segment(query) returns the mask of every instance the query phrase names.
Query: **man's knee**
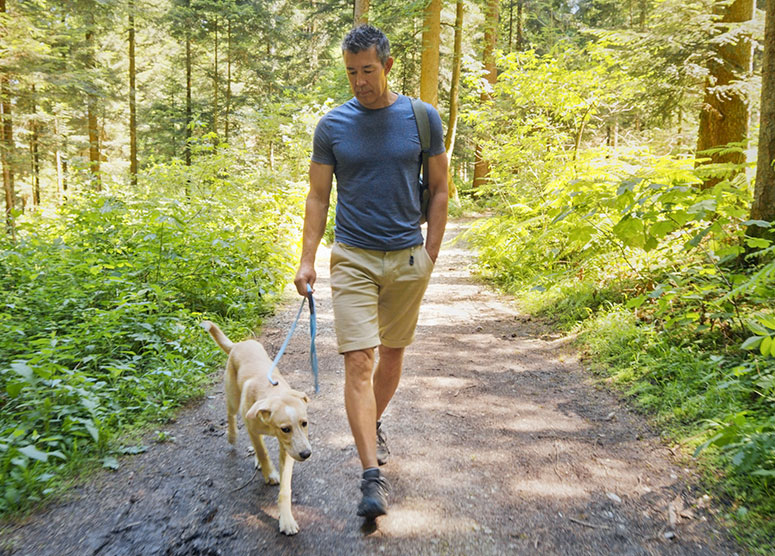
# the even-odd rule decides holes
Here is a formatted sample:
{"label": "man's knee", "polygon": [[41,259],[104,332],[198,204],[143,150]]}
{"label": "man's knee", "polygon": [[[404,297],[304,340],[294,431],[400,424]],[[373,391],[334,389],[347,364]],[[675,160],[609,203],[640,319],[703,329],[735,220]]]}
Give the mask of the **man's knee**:
{"label": "man's knee", "polygon": [[344,357],[346,378],[351,380],[370,381],[373,370],[374,362],[374,348],[360,350],[356,350],[344,353]]}

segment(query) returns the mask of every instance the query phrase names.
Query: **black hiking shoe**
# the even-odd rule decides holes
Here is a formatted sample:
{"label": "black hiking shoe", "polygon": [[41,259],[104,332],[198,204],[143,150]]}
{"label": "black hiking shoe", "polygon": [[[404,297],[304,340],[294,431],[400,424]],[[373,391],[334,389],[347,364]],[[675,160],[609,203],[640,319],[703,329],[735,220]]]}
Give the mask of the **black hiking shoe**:
{"label": "black hiking shoe", "polygon": [[390,455],[390,451],[387,446],[386,437],[384,432],[381,428],[381,421],[377,421],[377,440],[376,451],[377,461],[380,466],[386,464],[388,460]]}
{"label": "black hiking shoe", "polygon": [[368,520],[373,520],[382,515],[387,514],[387,498],[389,490],[389,485],[385,477],[381,476],[379,469],[369,469],[363,473],[361,484],[362,499],[357,508],[357,515],[365,518]]}

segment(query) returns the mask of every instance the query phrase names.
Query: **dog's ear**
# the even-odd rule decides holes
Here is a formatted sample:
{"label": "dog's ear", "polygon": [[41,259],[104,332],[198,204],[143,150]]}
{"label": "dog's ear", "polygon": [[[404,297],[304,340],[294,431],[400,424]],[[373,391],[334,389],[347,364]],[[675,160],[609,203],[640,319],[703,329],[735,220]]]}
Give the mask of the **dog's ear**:
{"label": "dog's ear", "polygon": [[257,418],[266,423],[272,412],[269,400],[259,400],[253,404],[246,414],[244,418],[252,420]]}
{"label": "dog's ear", "polygon": [[309,403],[309,399],[307,395],[303,392],[295,390],[290,390],[290,394],[300,399],[306,403]]}

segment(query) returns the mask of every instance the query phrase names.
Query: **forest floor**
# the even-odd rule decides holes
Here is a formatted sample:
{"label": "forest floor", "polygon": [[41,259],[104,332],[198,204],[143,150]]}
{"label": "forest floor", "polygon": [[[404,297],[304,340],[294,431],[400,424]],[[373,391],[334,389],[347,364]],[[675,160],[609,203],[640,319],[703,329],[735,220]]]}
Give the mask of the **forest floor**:
{"label": "forest floor", "polygon": [[[302,555],[387,554],[401,555],[590,554],[743,554],[723,528],[698,485],[697,472],[661,441],[640,416],[583,370],[570,338],[554,333],[549,326],[519,312],[511,299],[495,292],[470,275],[475,254],[456,238],[469,221],[452,221],[422,309],[416,343],[407,351],[403,380],[383,420],[393,457],[382,469],[392,485],[389,514],[370,527],[356,516],[360,468],[343,407],[343,363],[335,348],[327,267],[328,249],[321,247],[317,263],[318,351],[320,363],[320,393],[315,396],[308,360],[309,337],[300,325],[279,367],[292,386],[310,394],[310,437],[314,452],[309,461],[294,465],[293,511],[301,531],[291,538],[278,533],[277,487],[266,486],[254,473],[247,435],[241,427],[236,451],[226,441],[222,382],[218,377],[205,399],[182,410],[175,422],[163,426],[167,442],[154,442],[158,435],[149,435],[147,452],[124,458],[118,470],[95,473],[56,501],[22,519],[0,525],[0,555]],[[266,324],[259,338],[273,355],[278,350],[298,309],[299,297],[289,294],[287,304]],[[266,442],[276,459],[276,441]]]}

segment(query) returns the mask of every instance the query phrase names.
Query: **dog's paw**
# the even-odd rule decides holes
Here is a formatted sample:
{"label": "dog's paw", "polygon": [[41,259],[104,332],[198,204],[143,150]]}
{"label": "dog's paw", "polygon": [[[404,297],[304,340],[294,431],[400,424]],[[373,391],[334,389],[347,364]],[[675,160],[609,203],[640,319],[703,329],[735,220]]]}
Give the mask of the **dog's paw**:
{"label": "dog's paw", "polygon": [[280,515],[279,524],[279,528],[280,532],[286,535],[296,535],[299,531],[299,527],[293,516],[289,513],[286,515]]}
{"label": "dog's paw", "polygon": [[272,470],[269,474],[265,475],[265,483],[268,485],[278,485],[280,482],[280,475],[276,470]]}

